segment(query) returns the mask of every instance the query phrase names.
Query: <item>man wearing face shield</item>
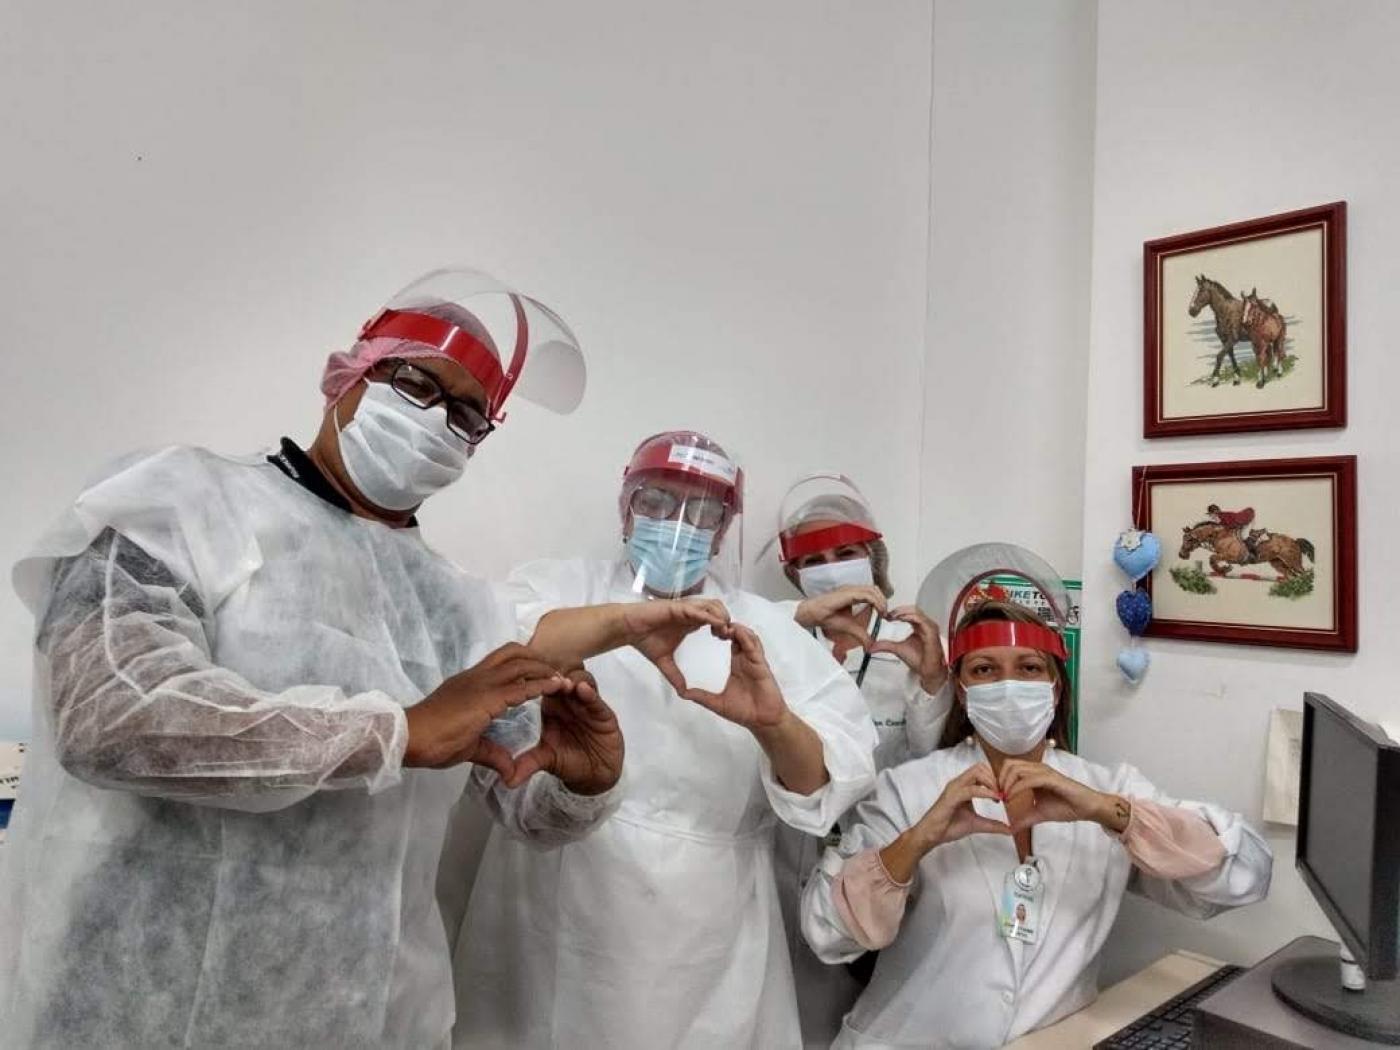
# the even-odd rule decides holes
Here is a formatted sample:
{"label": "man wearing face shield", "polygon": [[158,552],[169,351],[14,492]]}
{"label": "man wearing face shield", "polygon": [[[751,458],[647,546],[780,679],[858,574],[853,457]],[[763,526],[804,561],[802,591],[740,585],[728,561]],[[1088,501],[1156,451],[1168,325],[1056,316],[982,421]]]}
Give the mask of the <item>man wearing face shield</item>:
{"label": "man wearing face shield", "polygon": [[457,1047],[525,1049],[563,1047],[791,1050],[802,1045],[773,869],[773,833],[778,822],[812,833],[822,833],[871,785],[874,729],[850,677],[779,607],[737,588],[744,477],[730,454],[703,434],[674,430],[642,442],[624,473],[620,503],[624,548],[617,560],[542,562],[521,567],[511,578],[538,614],[559,606],[605,602],[648,604],[686,593],[724,599],[734,622],[689,636],[670,659],[651,664],[622,649],[586,663],[615,709],[628,741],[628,775],[619,809],[593,836],[546,856],[493,833],[472,893],[455,963],[460,1019],[453,1036]]}
{"label": "man wearing face shield", "polygon": [[[935,751],[953,703],[938,626],[915,605],[890,606],[889,554],[867,500],[849,477],[834,473],[816,473],[797,480],[780,503],[777,531],[773,539],[787,580],[805,596],[799,601],[782,603],[854,679],[873,719],[879,739],[874,755],[877,771]],[[828,965],[816,957],[800,935],[800,895],[821,857],[826,839],[782,828],[777,839],[776,864],[805,1046],[825,1050],[839,1034],[842,1019],[860,995],[873,955],[848,967]]]}
{"label": "man wearing face shield", "polygon": [[[920,591],[919,605],[954,624],[948,651],[958,706],[948,721],[941,750],[879,774],[875,795],[857,806],[839,845],[827,850],[803,897],[803,934],[820,957],[834,964],[875,948],[881,952],[870,984],[850,1013],[834,1045],[837,1050],[898,1046],[997,1047],[1087,1006],[1096,997],[1099,957],[1126,891],[1135,893],[1199,919],[1262,899],[1268,891],[1272,858],[1267,842],[1240,815],[1208,802],[1177,801],[1129,765],[1103,766],[1074,755],[1066,742],[1072,702],[1062,630],[1068,600],[1056,572],[1031,553],[1007,544],[981,544],[956,553],[932,571]],[[983,584],[1002,573],[1020,576],[1039,592],[1052,622],[1017,604],[979,597]]]}
{"label": "man wearing face shield", "polygon": [[438,271],[405,289],[325,371],[326,413],[308,452],[285,438],[277,455],[235,458],[183,446],[126,459],[88,487],[15,571],[16,587],[36,615],[35,736],[0,878],[0,1027],[6,1047],[305,1046],[426,1048],[443,1043],[454,1019],[448,956],[431,886],[447,812],[469,777],[507,832],[545,846],[573,840],[593,829],[615,806],[624,745],[614,716],[585,673],[561,674],[606,647],[634,642],[663,657],[694,626],[726,623],[722,609],[662,602],[646,616],[622,607],[563,611],[539,621],[530,646],[518,645],[514,609],[485,584],[468,577],[423,543],[413,515],[423,500],[458,478],[473,450],[499,422],[506,394],[542,360],[533,398],[565,412],[582,396],[583,364],[567,327],[542,306],[470,271]]}

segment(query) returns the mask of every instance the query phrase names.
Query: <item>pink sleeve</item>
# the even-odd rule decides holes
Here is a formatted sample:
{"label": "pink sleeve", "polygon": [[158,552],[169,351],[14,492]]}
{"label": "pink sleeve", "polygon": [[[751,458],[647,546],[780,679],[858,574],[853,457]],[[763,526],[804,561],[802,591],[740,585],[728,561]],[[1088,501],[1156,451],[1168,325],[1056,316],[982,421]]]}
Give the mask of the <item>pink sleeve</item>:
{"label": "pink sleeve", "polygon": [[877,848],[870,848],[848,858],[833,882],[832,896],[839,916],[857,943],[870,950],[877,950],[887,946],[894,940],[899,928],[912,882],[902,884],[895,881],[885,868]]}
{"label": "pink sleeve", "polygon": [[1129,825],[1120,837],[1135,865],[1149,875],[1168,880],[1174,880],[1202,875],[1217,869],[1227,856],[1227,851],[1212,827],[1202,816],[1185,809],[1163,805],[1132,797]]}

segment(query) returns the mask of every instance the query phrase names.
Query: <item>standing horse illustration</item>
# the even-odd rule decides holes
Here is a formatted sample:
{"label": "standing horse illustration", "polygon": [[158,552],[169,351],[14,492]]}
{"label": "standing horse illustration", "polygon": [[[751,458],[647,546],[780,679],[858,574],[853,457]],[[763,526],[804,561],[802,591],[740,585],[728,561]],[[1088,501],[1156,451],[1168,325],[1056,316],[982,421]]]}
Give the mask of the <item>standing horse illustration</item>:
{"label": "standing horse illustration", "polygon": [[1263,529],[1250,530],[1247,538],[1241,538],[1236,530],[1213,521],[1206,521],[1182,527],[1183,538],[1178,557],[1185,561],[1196,548],[1208,549],[1211,569],[1217,576],[1229,576],[1231,567],[1267,563],[1279,573],[1282,581],[1304,574],[1303,556],[1315,561],[1314,545],[1304,537],[1298,539]]}
{"label": "standing horse illustration", "polygon": [[1241,299],[1236,299],[1221,283],[1203,275],[1196,275],[1196,291],[1188,307],[1188,314],[1194,318],[1207,306],[1211,307],[1215,320],[1216,334],[1221,344],[1209,382],[1212,387],[1219,385],[1219,374],[1225,355],[1229,355],[1234,371],[1233,385],[1240,384],[1241,374],[1234,350],[1236,343],[1247,338],[1243,320],[1245,305]]}
{"label": "standing horse illustration", "polygon": [[1244,306],[1242,324],[1254,350],[1258,371],[1256,387],[1262,388],[1267,381],[1270,361],[1273,365],[1275,378],[1283,377],[1283,363],[1285,352],[1286,324],[1282,316],[1273,303],[1259,298],[1256,288],[1243,297]]}

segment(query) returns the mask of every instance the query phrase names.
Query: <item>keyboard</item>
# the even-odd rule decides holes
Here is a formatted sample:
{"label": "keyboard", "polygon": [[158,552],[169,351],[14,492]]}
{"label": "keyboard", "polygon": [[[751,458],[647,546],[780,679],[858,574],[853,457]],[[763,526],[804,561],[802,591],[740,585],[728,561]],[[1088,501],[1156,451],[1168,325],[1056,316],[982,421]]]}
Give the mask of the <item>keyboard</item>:
{"label": "keyboard", "polygon": [[1176,996],[1107,1038],[1095,1044],[1093,1050],[1190,1050],[1192,1035],[1192,1010],[1195,1005],[1241,973],[1242,967],[1227,964]]}

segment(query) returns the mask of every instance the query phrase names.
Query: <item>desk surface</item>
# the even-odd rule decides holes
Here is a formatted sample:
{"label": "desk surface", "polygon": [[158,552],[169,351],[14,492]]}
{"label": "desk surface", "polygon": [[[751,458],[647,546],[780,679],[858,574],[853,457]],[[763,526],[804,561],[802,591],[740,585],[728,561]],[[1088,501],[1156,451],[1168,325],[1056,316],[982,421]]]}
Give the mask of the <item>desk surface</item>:
{"label": "desk surface", "polygon": [[1180,950],[1164,957],[1146,969],[1103,991],[1092,1005],[1050,1026],[1028,1034],[1007,1045],[1009,1050],[1084,1050],[1208,976],[1224,964],[1206,956]]}

